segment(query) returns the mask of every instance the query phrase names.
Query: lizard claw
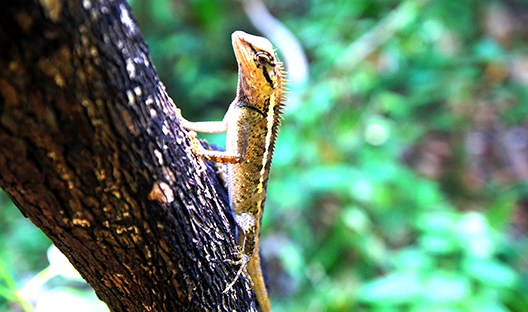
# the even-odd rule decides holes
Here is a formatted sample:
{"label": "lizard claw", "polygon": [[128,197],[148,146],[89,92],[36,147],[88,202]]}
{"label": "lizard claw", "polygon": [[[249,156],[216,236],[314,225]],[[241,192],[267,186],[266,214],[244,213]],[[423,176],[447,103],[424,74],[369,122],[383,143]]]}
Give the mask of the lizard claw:
{"label": "lizard claw", "polygon": [[241,273],[246,270],[248,264],[250,260],[250,257],[246,255],[241,255],[241,257],[239,260],[235,260],[227,259],[223,261],[236,265],[240,265],[240,267],[234,279],[233,280],[226,288],[222,293],[227,293],[232,287],[238,279]]}
{"label": "lizard claw", "polygon": [[189,132],[189,136],[191,140],[191,144],[192,152],[196,155],[201,156],[200,153],[200,149],[201,145],[196,133],[197,132],[191,131]]}

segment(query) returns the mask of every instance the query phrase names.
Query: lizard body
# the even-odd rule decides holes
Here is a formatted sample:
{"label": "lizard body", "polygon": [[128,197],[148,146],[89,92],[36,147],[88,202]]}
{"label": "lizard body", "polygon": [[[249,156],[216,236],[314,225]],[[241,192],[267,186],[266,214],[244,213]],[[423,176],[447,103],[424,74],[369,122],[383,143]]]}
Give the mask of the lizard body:
{"label": "lizard body", "polygon": [[260,231],[266,192],[274,147],[282,114],[285,73],[282,64],[278,59],[270,42],[265,38],[255,36],[236,30],[232,35],[232,42],[238,65],[238,81],[237,94],[221,122],[190,122],[179,116],[183,126],[193,131],[215,133],[227,131],[225,152],[207,150],[202,147],[193,133],[193,152],[204,159],[228,164],[227,175],[227,185],[230,205],[234,213],[235,220],[243,235],[239,235],[240,259],[236,261],[226,260],[233,264],[239,264],[240,268],[235,278],[225,289],[224,293],[230,289],[243,271],[247,270],[251,278],[260,308],[262,312],[272,311],[270,305],[260,265],[259,246]]}

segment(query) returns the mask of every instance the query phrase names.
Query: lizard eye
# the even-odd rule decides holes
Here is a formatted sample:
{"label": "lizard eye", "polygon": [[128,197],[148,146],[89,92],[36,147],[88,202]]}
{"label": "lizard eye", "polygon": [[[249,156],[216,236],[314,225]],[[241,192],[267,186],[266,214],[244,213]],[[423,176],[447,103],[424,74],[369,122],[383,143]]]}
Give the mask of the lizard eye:
{"label": "lizard eye", "polygon": [[255,58],[258,63],[262,65],[268,63],[270,63],[271,59],[269,54],[265,52],[258,52],[255,54]]}

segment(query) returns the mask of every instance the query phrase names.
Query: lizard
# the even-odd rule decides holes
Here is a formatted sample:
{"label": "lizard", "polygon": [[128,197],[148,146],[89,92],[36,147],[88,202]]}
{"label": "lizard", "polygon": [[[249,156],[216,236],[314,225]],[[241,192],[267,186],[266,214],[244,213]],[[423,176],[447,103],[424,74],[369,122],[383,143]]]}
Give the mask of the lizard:
{"label": "lizard", "polygon": [[178,118],[183,127],[196,132],[217,133],[226,132],[226,152],[206,150],[198,140],[195,132],[190,133],[193,153],[203,159],[227,164],[227,174],[226,181],[230,206],[233,211],[235,220],[241,231],[239,238],[239,259],[235,261],[229,259],[225,261],[240,266],[236,276],[223,292],[228,293],[242,272],[248,272],[255,292],[261,312],[272,311],[265,285],[260,263],[259,247],[261,224],[273,152],[283,111],[286,91],[286,73],[270,41],[265,38],[248,34],[242,31],[235,31],[232,35],[232,43],[238,66],[238,80],[236,97],[230,105],[222,121],[191,122],[182,117],[178,110]]}

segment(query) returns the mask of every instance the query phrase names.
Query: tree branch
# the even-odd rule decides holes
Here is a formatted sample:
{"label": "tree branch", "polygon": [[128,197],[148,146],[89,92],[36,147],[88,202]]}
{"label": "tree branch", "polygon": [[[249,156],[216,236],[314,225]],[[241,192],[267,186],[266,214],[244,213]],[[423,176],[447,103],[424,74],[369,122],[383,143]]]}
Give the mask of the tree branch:
{"label": "tree branch", "polygon": [[46,233],[92,286],[100,298],[114,311],[255,311],[254,295],[246,278],[237,281],[238,288],[226,295],[221,292],[237,270],[223,260],[231,258],[235,246],[225,201],[213,183],[217,183],[214,171],[190,153],[188,137],[176,121],[173,104],[153,68],[147,47],[126,2],[121,1],[26,0],[6,2],[0,10],[0,149],[0,185],[27,217]]}

